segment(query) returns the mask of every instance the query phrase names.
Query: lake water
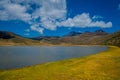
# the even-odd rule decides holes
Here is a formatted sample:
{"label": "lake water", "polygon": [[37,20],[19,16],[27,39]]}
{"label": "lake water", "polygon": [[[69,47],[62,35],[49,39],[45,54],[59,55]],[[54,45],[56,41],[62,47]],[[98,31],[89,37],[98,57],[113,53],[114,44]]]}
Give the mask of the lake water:
{"label": "lake water", "polygon": [[104,47],[98,46],[79,46],[65,47],[61,46],[47,47],[41,47],[35,46],[37,47],[30,46],[32,47],[24,46],[16,46],[18,47],[14,46],[16,47],[0,47],[0,69],[9,69],[18,68],[22,67],[27,66],[48,62],[60,60],[71,58],[75,58],[84,56],[97,53],[100,52],[101,52],[107,49],[107,47],[103,46]]}

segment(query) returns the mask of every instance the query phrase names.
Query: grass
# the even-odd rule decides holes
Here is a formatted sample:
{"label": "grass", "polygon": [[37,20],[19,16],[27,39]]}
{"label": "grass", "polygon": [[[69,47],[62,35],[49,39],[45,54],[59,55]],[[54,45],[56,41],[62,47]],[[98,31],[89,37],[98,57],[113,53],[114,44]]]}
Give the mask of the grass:
{"label": "grass", "polygon": [[27,67],[18,69],[10,70],[0,71],[0,80],[120,80],[120,48],[111,46],[109,50],[102,52],[101,53],[88,56],[80,58],[77,58],[65,60],[54,62],[47,63],[39,65]]}

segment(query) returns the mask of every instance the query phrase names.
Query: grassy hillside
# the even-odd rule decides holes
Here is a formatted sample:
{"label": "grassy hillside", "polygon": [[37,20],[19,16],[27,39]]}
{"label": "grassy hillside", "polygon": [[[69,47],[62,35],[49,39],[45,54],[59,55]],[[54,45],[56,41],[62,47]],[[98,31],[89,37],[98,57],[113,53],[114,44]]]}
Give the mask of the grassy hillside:
{"label": "grassy hillside", "polygon": [[0,80],[120,80],[120,48],[116,47],[110,47],[110,49],[104,52],[101,52],[101,53],[89,56],[80,58],[66,60],[55,62],[48,63],[34,66],[22,68],[23,69],[19,69],[4,71],[0,71]]}
{"label": "grassy hillside", "polygon": [[70,36],[62,38],[61,41],[61,42],[74,44],[81,45],[102,45],[104,40],[105,40],[105,37],[109,35],[107,34],[103,35],[94,33],[85,33],[78,36],[76,36],[68,37]]}
{"label": "grassy hillside", "polygon": [[38,41],[34,40],[25,38],[11,32],[1,31],[0,32],[0,45],[38,45],[41,43]]}
{"label": "grassy hillside", "polygon": [[107,39],[103,42],[107,45],[112,45],[119,46],[120,48],[120,31],[116,32],[111,35],[105,38]]}
{"label": "grassy hillside", "polygon": [[62,43],[62,44],[66,44],[79,45],[103,45],[104,39],[105,41],[106,36],[111,35],[103,31],[102,32],[100,31],[97,31],[93,32],[86,32],[82,33],[72,32],[68,33],[67,37],[66,35],[62,37],[43,37],[42,39],[36,38],[42,42],[51,44],[58,45]]}
{"label": "grassy hillside", "polygon": [[44,43],[55,45],[65,44],[74,45],[109,45],[120,46],[120,31],[116,32],[112,34],[109,34],[105,32],[103,32],[97,31],[99,32],[95,31],[97,32],[88,32],[82,33],[78,35],[72,36],[66,36],[57,38],[55,37],[49,37],[51,38],[46,37],[41,40],[40,41]]}
{"label": "grassy hillside", "polygon": [[49,36],[43,36],[37,37],[33,39],[31,39],[25,38],[10,32],[0,31],[0,45],[111,45],[120,46],[120,31],[118,32],[112,33],[114,34],[109,34],[101,30],[97,30],[99,31],[91,32],[79,33],[79,35],[76,31],[76,33],[74,32],[73,34],[73,31],[71,35],[70,33],[68,36],[59,37]]}

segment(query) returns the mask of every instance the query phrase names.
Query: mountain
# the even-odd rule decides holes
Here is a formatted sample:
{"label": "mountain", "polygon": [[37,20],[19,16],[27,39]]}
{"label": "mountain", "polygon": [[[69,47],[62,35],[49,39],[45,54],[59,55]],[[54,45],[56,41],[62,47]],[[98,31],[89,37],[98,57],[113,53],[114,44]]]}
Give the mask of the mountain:
{"label": "mountain", "polygon": [[10,39],[15,37],[15,34],[10,32],[2,31],[0,31],[0,38],[3,39]]}
{"label": "mountain", "polygon": [[32,38],[34,40],[48,40],[49,41],[50,40],[59,38],[59,36],[40,36]]}
{"label": "mountain", "polygon": [[0,45],[111,45],[120,46],[120,31],[116,32],[112,34],[110,34],[102,30],[97,30],[93,32],[85,31],[84,33],[74,32],[74,31],[69,33],[62,37],[56,36],[40,36],[32,38],[31,39],[25,38],[21,36],[15,34],[11,32],[1,31],[0,32]]}
{"label": "mountain", "polygon": [[118,31],[112,34],[105,38],[107,39],[103,42],[107,45],[111,45],[120,46],[120,31]]}
{"label": "mountain", "polygon": [[51,44],[55,45],[53,44],[58,44],[62,43],[59,41],[60,37],[58,36],[39,36],[37,37],[31,38],[31,39],[40,41],[42,43]]}
{"label": "mountain", "polygon": [[97,32],[102,32],[100,33],[105,32],[104,30],[100,29],[98,30],[94,31]]}
{"label": "mountain", "polygon": [[89,32],[87,31],[79,35],[75,36],[66,36],[61,39],[61,41],[65,43],[75,44],[78,45],[76,44],[83,45],[94,45],[103,44],[103,42],[105,39],[105,37],[109,35],[109,34],[102,30],[98,30],[94,32]]}
{"label": "mountain", "polygon": [[66,35],[64,36],[76,36],[82,34],[82,33],[74,31],[70,32]]}
{"label": "mountain", "polygon": [[11,32],[4,31],[0,31],[0,45],[33,45],[39,43],[39,41],[37,41],[26,38],[20,36]]}
{"label": "mountain", "polygon": [[102,30],[97,30],[93,32],[85,31],[84,33],[76,32],[74,31],[70,32],[64,36],[63,37],[59,37],[47,36],[41,36],[33,38],[31,39],[38,40],[39,40],[39,41],[44,43],[57,45],[61,44],[65,44],[80,45],[96,45],[103,44],[104,40],[105,40],[106,36],[111,35],[106,32]]}
{"label": "mountain", "polygon": [[97,35],[107,35],[108,33],[101,29],[94,31],[93,33]]}

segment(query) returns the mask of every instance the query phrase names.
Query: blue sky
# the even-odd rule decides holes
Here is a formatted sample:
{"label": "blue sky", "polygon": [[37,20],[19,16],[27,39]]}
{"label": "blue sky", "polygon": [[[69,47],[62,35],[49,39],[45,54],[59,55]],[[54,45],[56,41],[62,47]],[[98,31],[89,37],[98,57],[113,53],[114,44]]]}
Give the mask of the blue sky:
{"label": "blue sky", "polygon": [[13,32],[22,36],[26,37],[41,36],[39,35],[43,36],[47,35],[48,36],[61,36],[71,31],[78,31],[82,32],[87,31],[93,31],[98,29],[102,29],[110,33],[120,30],[120,0],[76,0],[0,0],[0,30]]}

